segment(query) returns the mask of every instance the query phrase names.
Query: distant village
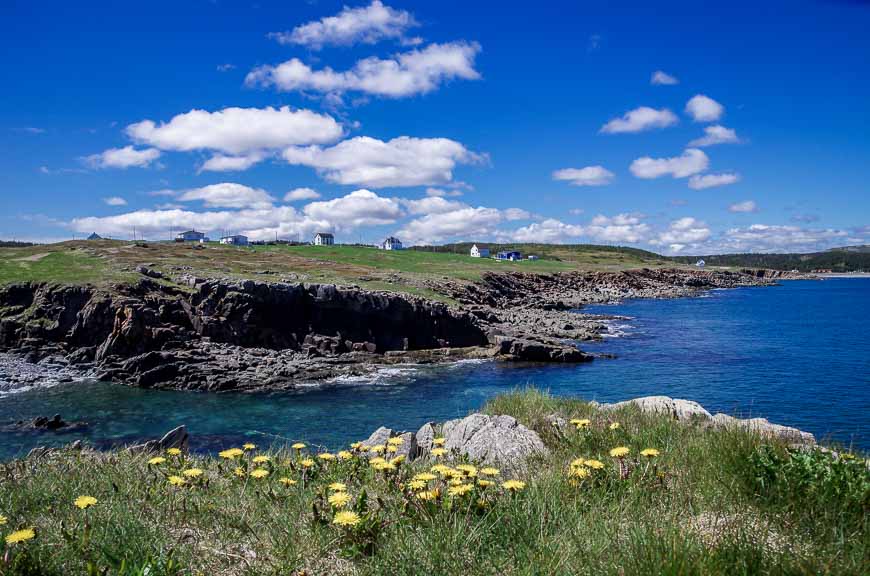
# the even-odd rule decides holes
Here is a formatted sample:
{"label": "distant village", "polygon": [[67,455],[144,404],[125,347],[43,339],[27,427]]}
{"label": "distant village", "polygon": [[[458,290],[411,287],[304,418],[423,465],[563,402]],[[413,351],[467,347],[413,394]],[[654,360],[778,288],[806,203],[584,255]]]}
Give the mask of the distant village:
{"label": "distant village", "polygon": [[[310,242],[305,242],[276,239],[272,241],[265,241],[261,240],[251,241],[247,236],[240,234],[225,235],[219,238],[219,243],[224,245],[237,246],[278,245],[297,245],[336,246],[334,234],[327,232],[317,232]],[[469,251],[469,256],[473,258],[489,258],[504,261],[538,260],[538,256],[533,254],[524,255],[518,250],[511,249],[497,251],[493,256],[488,246],[473,244]],[[175,234],[174,241],[178,243],[190,243],[205,244],[212,241],[205,233],[191,229]],[[389,251],[396,251],[405,249],[402,242],[399,238],[389,236],[374,247]],[[103,240],[100,235],[93,233],[86,240]]]}

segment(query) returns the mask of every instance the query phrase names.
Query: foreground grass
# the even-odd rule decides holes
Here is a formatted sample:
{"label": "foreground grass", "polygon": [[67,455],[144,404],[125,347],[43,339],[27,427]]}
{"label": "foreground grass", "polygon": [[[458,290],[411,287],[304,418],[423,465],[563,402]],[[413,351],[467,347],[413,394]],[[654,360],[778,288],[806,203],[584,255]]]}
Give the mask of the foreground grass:
{"label": "foreground grass", "polygon": [[[61,451],[42,458],[9,462],[0,468],[0,512],[6,521],[0,532],[5,537],[20,529],[33,528],[33,538],[7,546],[0,573],[7,574],[589,574],[866,574],[868,556],[867,517],[870,482],[864,462],[815,453],[796,453],[743,432],[709,431],[631,410],[600,415],[584,402],[558,399],[530,390],[498,397],[486,406],[487,413],[509,413],[539,431],[552,452],[518,473],[461,467],[458,460],[415,483],[415,475],[428,472],[443,459],[392,463],[388,446],[375,467],[357,448],[320,458],[313,447],[262,452],[249,446],[220,456],[152,455]],[[559,432],[546,418],[554,412],[576,423]],[[629,454],[617,459],[609,454],[614,447],[627,447]],[[639,456],[647,448],[657,449],[658,456]],[[78,501],[79,496],[92,496],[96,502]],[[523,484],[503,484],[513,477]]]}

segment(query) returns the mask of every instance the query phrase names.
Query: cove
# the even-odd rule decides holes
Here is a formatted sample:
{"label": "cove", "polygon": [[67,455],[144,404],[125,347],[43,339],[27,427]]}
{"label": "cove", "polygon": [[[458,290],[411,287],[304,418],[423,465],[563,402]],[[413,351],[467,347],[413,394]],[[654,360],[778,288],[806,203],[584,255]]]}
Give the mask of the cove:
{"label": "cove", "polygon": [[655,394],[696,400],[712,412],[725,412],[744,417],[757,416],[814,433],[819,441],[830,440],[865,451],[870,447],[867,416],[870,411],[870,333],[865,324],[870,315],[870,279],[829,279],[822,281],[788,281],[777,287],[755,287],[713,291],[692,299],[640,300],[583,309],[587,312],[628,317],[612,322],[612,335],[601,342],[580,344],[585,351],[616,356],[578,365],[552,365],[464,362],[448,366],[389,369],[370,379],[336,381],[326,386],[279,394],[213,394],[139,389],[99,382],[76,383],[19,392],[0,397],[0,424],[59,412],[67,421],[87,421],[90,427],[82,434],[0,432],[0,460],[22,455],[36,445],[61,445],[80,438],[102,448],[148,439],[182,423],[189,427],[194,451],[211,451],[249,441],[265,446],[301,440],[334,448],[364,437],[380,425],[412,430],[426,422],[463,416],[481,406],[492,395],[531,384],[556,394],[608,402]]}

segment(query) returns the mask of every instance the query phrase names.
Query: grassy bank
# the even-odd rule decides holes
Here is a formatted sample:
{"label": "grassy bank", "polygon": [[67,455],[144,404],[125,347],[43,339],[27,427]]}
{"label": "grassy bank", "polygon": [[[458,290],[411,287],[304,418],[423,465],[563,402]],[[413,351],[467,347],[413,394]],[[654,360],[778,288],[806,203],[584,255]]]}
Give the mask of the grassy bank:
{"label": "grassy bank", "polygon": [[648,252],[589,246],[547,247],[541,245],[527,246],[542,257],[536,261],[502,262],[491,259],[471,258],[466,251],[455,253],[419,250],[385,251],[363,246],[305,246],[273,245],[234,247],[211,243],[205,245],[169,242],[136,243],[123,241],[101,240],[97,241],[72,241],[46,245],[0,248],[0,285],[20,281],[33,281],[108,286],[115,282],[137,278],[134,269],[143,264],[171,277],[185,273],[207,278],[224,277],[243,279],[252,278],[275,281],[287,278],[300,281],[341,284],[441,298],[431,287],[432,283],[447,280],[465,282],[479,280],[485,272],[523,271],[537,273],[566,272],[576,270],[619,270],[632,268],[674,266],[670,262]]}
{"label": "grassy bank", "polygon": [[[36,460],[13,461],[0,466],[0,535],[32,538],[6,545],[2,574],[430,574],[865,574],[868,558],[867,516],[870,479],[862,459],[835,459],[822,453],[799,453],[744,432],[713,431],[627,410],[598,414],[585,402],[558,399],[530,390],[498,397],[484,408],[491,413],[508,413],[539,431],[552,453],[531,463],[526,472],[513,475],[447,461],[449,471],[437,467],[442,459],[374,465],[352,447],[324,459],[316,448],[269,450],[251,448],[207,457],[166,454],[150,455],[61,451]],[[579,423],[558,434],[545,418],[554,411]],[[610,456],[617,446],[629,450],[626,456]],[[650,447],[658,454],[641,456]]]}

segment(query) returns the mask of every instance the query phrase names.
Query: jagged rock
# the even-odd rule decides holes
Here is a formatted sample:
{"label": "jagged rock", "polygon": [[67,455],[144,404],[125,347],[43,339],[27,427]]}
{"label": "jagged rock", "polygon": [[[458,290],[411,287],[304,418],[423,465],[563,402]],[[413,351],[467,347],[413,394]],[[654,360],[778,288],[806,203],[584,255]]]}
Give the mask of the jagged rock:
{"label": "jagged rock", "polygon": [[393,436],[393,430],[382,426],[380,427],[361,443],[365,446],[370,447],[377,445],[382,445],[386,444],[387,440]]}
{"label": "jagged rock", "polygon": [[135,268],[135,271],[141,274],[150,278],[157,279],[163,278],[163,274],[156,270],[150,268],[144,265],[140,265]]}
{"label": "jagged rock", "polygon": [[752,431],[761,435],[775,438],[796,444],[813,445],[817,444],[813,434],[795,428],[772,423],[763,418],[740,419],[724,414],[719,413],[713,416],[709,424],[713,428],[725,428],[736,427]]}
{"label": "jagged rock", "polygon": [[524,468],[529,457],[547,454],[548,450],[536,432],[520,424],[511,416],[492,416],[476,413],[461,419],[448,421],[443,426],[443,434],[446,440],[445,445],[449,452],[463,455],[475,461],[502,466],[509,469],[516,470]]}
{"label": "jagged rock", "polygon": [[556,342],[545,342],[501,337],[499,344],[499,353],[517,360],[535,362],[556,362],[571,363],[591,361],[594,357],[579,350],[575,347],[566,345]]}
{"label": "jagged rock", "polygon": [[428,455],[434,445],[435,433],[434,423],[428,422],[421,427],[416,433],[415,438],[419,455],[422,456]]}
{"label": "jagged rock", "polygon": [[171,448],[177,448],[186,453],[189,449],[189,435],[184,424],[169,431],[159,440],[152,440],[139,445],[129,447],[128,450],[133,453],[160,452],[165,451]]}
{"label": "jagged rock", "polygon": [[365,446],[370,447],[378,445],[386,445],[389,439],[397,437],[402,439],[402,443],[397,448],[397,452],[385,455],[388,457],[404,456],[407,460],[412,460],[418,456],[418,448],[415,434],[408,432],[398,433],[389,428],[382,426],[370,435],[369,438],[361,443]]}
{"label": "jagged rock", "polygon": [[637,406],[642,412],[665,414],[671,415],[676,420],[682,421],[694,419],[708,420],[712,418],[711,414],[699,404],[693,401],[672,398],[665,396],[648,396],[611,404],[600,404],[597,409],[605,411],[616,410],[631,405]]}

